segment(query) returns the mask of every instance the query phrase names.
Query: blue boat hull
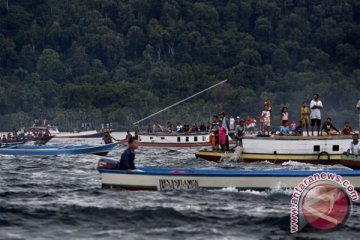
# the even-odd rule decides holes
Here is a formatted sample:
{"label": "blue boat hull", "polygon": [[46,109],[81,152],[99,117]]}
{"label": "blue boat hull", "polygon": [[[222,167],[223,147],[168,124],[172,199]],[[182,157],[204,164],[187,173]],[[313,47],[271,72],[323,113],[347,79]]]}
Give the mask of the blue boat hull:
{"label": "blue boat hull", "polygon": [[58,146],[44,146],[26,145],[6,146],[0,148],[0,154],[11,155],[62,155],[69,154],[67,155],[82,154],[94,154],[104,156],[118,144],[114,143],[113,144],[101,145],[96,146],[88,145],[80,145]]}

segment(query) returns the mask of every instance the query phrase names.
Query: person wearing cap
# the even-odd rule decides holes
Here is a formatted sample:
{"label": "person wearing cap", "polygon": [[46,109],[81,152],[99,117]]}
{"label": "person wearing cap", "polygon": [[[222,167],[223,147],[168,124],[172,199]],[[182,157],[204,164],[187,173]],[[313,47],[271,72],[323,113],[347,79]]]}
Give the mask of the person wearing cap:
{"label": "person wearing cap", "polygon": [[332,121],[330,117],[328,117],[324,123],[321,129],[321,134],[322,136],[335,135],[338,133],[339,133],[339,131],[332,123]]}

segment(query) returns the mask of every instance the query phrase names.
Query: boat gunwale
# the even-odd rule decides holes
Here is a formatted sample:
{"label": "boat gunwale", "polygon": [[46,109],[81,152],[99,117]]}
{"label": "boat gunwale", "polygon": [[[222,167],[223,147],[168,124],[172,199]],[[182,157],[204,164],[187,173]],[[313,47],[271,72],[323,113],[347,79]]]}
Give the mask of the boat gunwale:
{"label": "boat gunwale", "polygon": [[292,141],[297,140],[301,141],[308,140],[344,140],[349,139],[347,140],[352,140],[352,135],[345,135],[325,136],[286,136],[274,135],[266,137],[256,136],[252,136],[248,135],[241,138],[244,140],[255,140],[253,139],[260,140],[290,140]]}
{"label": "boat gunwale", "polygon": [[167,132],[150,133],[142,133],[141,131],[138,135],[139,137],[144,136],[167,136],[171,137],[186,136],[208,136],[209,134],[209,132],[175,132],[171,132],[165,133]]}
{"label": "boat gunwale", "polygon": [[127,170],[113,169],[98,168],[98,170],[101,174],[106,173],[106,174],[137,175],[165,176],[188,177],[194,176],[201,177],[266,177],[306,177],[318,173],[318,174],[325,173],[332,173],[339,174],[343,176],[360,176],[360,170],[227,170],[215,169],[211,170],[207,169],[199,169],[177,168],[144,168],[137,168],[142,171],[129,173]]}

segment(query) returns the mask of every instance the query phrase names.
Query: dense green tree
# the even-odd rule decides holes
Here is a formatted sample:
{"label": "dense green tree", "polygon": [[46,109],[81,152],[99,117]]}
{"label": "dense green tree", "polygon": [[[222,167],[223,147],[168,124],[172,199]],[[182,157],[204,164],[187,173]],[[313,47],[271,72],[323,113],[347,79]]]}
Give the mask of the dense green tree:
{"label": "dense green tree", "polygon": [[[314,92],[319,92],[324,103],[324,116],[331,115],[338,126],[348,119],[354,126],[357,119],[355,105],[360,95],[360,31],[359,2],[354,0],[312,1],[296,0],[207,0],[201,1],[179,0],[165,0],[161,1],[139,0],[120,1],[112,0],[75,0],[71,1],[39,0],[19,1],[4,1],[0,6],[0,125],[3,131],[13,127],[15,121],[22,125],[31,124],[31,118],[45,117],[52,119],[69,131],[90,118],[96,125],[109,120],[119,128],[125,129],[134,121],[197,92],[223,79],[229,79],[226,84],[158,116],[161,121],[208,121],[208,117],[221,110],[238,115],[258,115],[261,110],[263,98],[272,98],[274,112],[288,104],[291,118],[299,118],[298,108],[302,101],[309,101]],[[280,117],[274,113],[275,123]]]}
{"label": "dense green tree", "polygon": [[66,68],[62,61],[61,62],[60,55],[55,50],[51,49],[45,49],[39,57],[39,58],[36,65],[37,71],[40,75],[43,80],[47,80],[52,79],[58,82],[63,82],[66,78]]}

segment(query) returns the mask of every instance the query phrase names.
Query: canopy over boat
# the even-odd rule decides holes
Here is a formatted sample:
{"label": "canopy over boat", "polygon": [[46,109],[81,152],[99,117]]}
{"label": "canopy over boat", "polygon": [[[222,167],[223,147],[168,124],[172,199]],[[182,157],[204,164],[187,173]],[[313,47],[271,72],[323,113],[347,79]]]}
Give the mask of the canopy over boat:
{"label": "canopy over boat", "polygon": [[201,188],[210,189],[233,187],[240,189],[251,189],[262,190],[274,188],[295,188],[305,177],[324,173],[328,176],[340,175],[343,179],[347,179],[358,191],[360,188],[360,171],[342,170],[321,170],[315,171],[289,170],[266,170],[260,171],[238,170],[210,169],[163,168],[141,167],[130,173],[128,171],[116,169],[116,161],[108,159],[100,159],[98,166],[98,170],[102,177],[102,187],[118,187],[130,190],[196,190]]}
{"label": "canopy over boat", "polygon": [[61,146],[57,145],[51,146],[46,146],[24,145],[20,145],[8,146],[0,147],[0,154],[13,155],[53,155],[76,154],[94,154],[104,156],[115,147],[117,143],[101,145],[75,145]]}

